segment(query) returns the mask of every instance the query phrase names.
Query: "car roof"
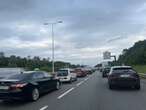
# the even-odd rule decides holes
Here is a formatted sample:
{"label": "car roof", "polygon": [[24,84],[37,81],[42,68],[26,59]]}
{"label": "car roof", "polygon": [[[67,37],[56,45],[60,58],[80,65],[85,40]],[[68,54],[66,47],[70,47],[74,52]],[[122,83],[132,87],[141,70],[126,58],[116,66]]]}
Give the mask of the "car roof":
{"label": "car roof", "polygon": [[21,73],[24,74],[30,74],[38,72],[44,72],[42,71],[25,71]]}
{"label": "car roof", "polygon": [[74,69],[67,68],[63,68],[58,70],[70,70],[70,71]]}
{"label": "car roof", "polygon": [[130,66],[113,66],[112,69],[119,68],[133,68]]}

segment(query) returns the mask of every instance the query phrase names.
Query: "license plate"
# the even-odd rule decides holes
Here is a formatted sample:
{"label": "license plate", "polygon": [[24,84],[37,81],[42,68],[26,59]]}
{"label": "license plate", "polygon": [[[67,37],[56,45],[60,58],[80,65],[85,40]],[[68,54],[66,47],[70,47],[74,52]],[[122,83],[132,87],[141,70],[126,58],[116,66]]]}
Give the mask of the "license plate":
{"label": "license plate", "polygon": [[10,88],[7,86],[0,86],[0,90],[8,90]]}
{"label": "license plate", "polygon": [[125,78],[130,77],[130,75],[121,75],[119,76]]}

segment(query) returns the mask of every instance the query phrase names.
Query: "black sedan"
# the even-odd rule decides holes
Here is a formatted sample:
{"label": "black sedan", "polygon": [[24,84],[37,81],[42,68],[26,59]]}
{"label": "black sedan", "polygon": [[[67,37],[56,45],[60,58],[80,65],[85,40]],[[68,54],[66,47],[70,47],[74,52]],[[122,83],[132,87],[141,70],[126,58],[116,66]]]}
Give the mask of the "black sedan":
{"label": "black sedan", "polygon": [[58,79],[54,79],[52,76],[45,72],[39,71],[28,71],[30,72],[26,72],[19,74],[10,76],[10,77],[4,79],[0,79],[0,100],[6,101],[13,100],[19,100],[24,99],[22,100],[28,99],[32,101],[37,101],[40,96],[40,94],[45,93],[51,90],[56,89],[56,90],[60,89],[60,85],[61,85],[60,81]]}
{"label": "black sedan", "polygon": [[133,87],[138,90],[140,89],[140,79],[138,73],[133,69],[131,68],[133,67],[127,66],[116,66],[112,67],[110,72],[108,76],[108,80],[109,88],[112,89],[116,86],[125,87]]}

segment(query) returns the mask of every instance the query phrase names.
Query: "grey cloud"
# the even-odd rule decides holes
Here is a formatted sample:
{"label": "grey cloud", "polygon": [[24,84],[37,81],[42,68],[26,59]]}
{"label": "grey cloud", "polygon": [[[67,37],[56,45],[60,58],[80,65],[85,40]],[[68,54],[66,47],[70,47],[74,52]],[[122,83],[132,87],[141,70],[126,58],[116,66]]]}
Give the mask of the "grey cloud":
{"label": "grey cloud", "polygon": [[[38,42],[42,40],[47,39],[47,37],[41,37],[46,36],[50,37],[50,26],[46,27],[49,34],[40,34],[38,31],[44,22],[51,22],[57,20],[63,20],[64,27],[59,28],[55,27],[55,38],[58,42],[62,40],[68,42],[73,44],[74,48],[80,49],[88,47],[92,48],[99,47],[103,46],[105,43],[113,41],[119,41],[120,38],[116,38],[116,36],[122,36],[122,39],[129,37],[132,33],[132,35],[140,33],[143,28],[145,27],[146,23],[144,19],[146,18],[144,11],[140,12],[135,11],[142,6],[142,4],[146,3],[145,0],[91,0],[93,1],[85,0],[60,0],[62,1],[54,0],[0,0],[0,40],[16,37],[18,37],[20,41],[23,41]],[[6,52],[21,54],[21,55],[29,53],[29,50],[36,54],[40,52],[42,53],[41,56],[46,56],[45,49],[36,49],[31,50],[31,49],[24,48],[26,51],[22,51],[19,49],[12,48],[13,51],[9,50]],[[26,23],[35,24],[36,29],[30,29],[30,31],[24,31],[26,30],[19,31],[15,28],[12,28],[13,24],[22,23]],[[57,50],[63,51],[62,46],[60,44],[56,46]],[[63,37],[57,37],[61,35]],[[77,53],[80,54],[82,53]]]}
{"label": "grey cloud", "polygon": [[0,0],[0,11],[11,11],[9,12],[14,11],[18,11],[27,10],[27,9],[32,7],[32,4],[36,3],[31,1],[35,1],[33,0]]}

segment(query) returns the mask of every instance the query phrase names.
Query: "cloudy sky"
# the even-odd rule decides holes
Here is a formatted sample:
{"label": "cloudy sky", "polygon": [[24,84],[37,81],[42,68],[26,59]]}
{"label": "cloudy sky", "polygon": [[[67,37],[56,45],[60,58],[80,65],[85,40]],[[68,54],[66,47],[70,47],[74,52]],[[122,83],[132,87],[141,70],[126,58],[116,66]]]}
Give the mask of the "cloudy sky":
{"label": "cloudy sky", "polygon": [[6,55],[16,54],[14,55],[27,56],[29,55],[34,56],[47,57],[51,57],[51,27],[49,24],[48,26],[42,25],[46,22],[50,23],[55,22],[60,20],[64,22],[61,24],[57,24],[54,26],[55,36],[55,54],[56,60],[60,60],[67,61],[77,64],[86,64],[93,65],[103,60],[102,57],[102,53],[107,50],[118,56],[124,48],[128,48],[133,45],[136,41],[146,39],[146,0],[0,0],[0,51],[4,51]]}

